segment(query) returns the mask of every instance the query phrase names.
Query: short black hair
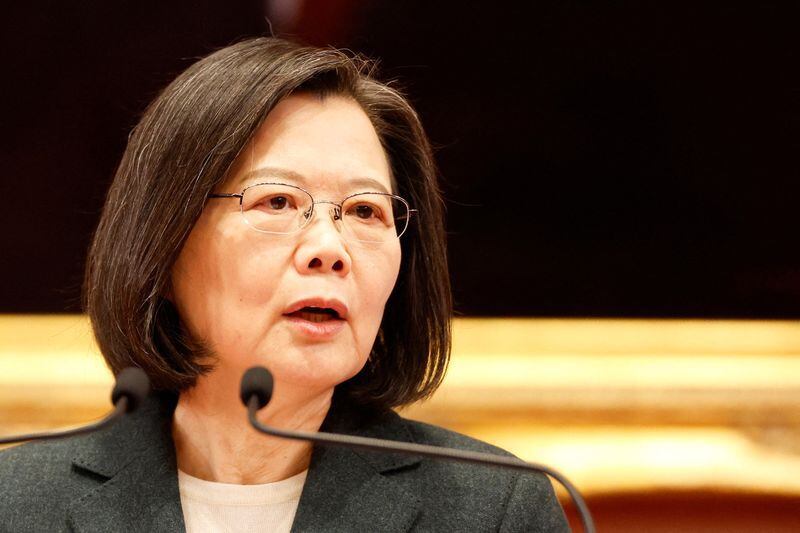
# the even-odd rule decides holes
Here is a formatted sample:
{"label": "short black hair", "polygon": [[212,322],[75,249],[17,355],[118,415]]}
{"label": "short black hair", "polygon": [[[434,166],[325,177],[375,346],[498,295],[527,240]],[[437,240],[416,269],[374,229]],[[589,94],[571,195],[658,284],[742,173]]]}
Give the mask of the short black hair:
{"label": "short black hair", "polygon": [[396,191],[419,211],[401,242],[403,258],[397,283],[386,305],[383,320],[369,360],[360,373],[337,388],[338,392],[364,405],[385,408],[401,406],[431,395],[444,379],[450,352],[452,301],[448,275],[442,201],[430,144],[414,109],[396,88],[375,78],[375,63],[363,57],[331,48],[308,47],[277,38],[253,38],[231,45],[197,61],[168,85],[148,107],[131,134],[111,187],[88,256],[84,288],[84,305],[101,352],[115,375],[126,366],[142,367],[158,390],[179,392],[193,386],[198,376],[212,368],[199,362],[206,356],[202,344],[188,335],[173,304],[168,300],[171,267],[204,207],[208,195],[224,180],[229,168],[275,105],[288,95],[300,92],[342,95],[356,100],[370,118],[389,160]]}

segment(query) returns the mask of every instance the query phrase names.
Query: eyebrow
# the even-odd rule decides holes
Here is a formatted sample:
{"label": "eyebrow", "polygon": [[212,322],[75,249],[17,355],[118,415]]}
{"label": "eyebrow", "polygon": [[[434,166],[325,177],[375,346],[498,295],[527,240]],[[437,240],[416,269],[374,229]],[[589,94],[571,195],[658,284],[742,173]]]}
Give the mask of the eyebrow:
{"label": "eyebrow", "polygon": [[[277,167],[262,167],[250,171],[244,174],[236,183],[236,187],[241,187],[251,181],[259,179],[276,179],[305,187],[307,187],[309,182],[307,178],[301,174],[291,170]],[[367,177],[355,177],[347,180],[347,185],[355,189],[364,189],[364,193],[368,190],[392,194],[380,181],[373,178]]]}

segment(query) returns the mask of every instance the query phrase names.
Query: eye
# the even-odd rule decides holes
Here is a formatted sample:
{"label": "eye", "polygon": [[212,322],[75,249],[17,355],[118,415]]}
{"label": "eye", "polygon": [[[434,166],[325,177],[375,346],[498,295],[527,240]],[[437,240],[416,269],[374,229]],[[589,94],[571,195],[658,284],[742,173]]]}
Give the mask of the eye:
{"label": "eye", "polygon": [[284,196],[273,196],[267,200],[268,204],[270,208],[276,210],[280,210],[284,209],[288,206],[289,202],[288,198]]}
{"label": "eye", "polygon": [[364,226],[387,226],[392,224],[393,218],[393,210],[390,198],[388,195],[377,193],[360,193],[347,198],[343,205],[343,214],[346,220],[350,220]]}
{"label": "eye", "polygon": [[372,206],[364,204],[360,204],[355,206],[352,211],[354,215],[358,218],[363,219],[369,219],[378,216],[377,210]]}
{"label": "eye", "polygon": [[297,199],[288,194],[277,193],[279,194],[269,194],[258,200],[251,208],[273,215],[286,214],[293,212],[298,208]]}
{"label": "eye", "polygon": [[380,207],[374,204],[362,202],[349,206],[347,206],[344,215],[351,220],[356,220],[361,223],[374,223],[383,221],[384,213]]}

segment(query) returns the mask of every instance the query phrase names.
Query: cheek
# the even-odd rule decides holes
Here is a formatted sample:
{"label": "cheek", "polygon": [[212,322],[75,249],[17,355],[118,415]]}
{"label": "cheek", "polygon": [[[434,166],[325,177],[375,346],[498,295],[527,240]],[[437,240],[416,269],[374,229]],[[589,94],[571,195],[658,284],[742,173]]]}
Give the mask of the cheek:
{"label": "cheek", "polygon": [[401,254],[399,243],[397,243],[382,252],[371,254],[364,262],[362,275],[365,281],[364,285],[369,287],[367,292],[362,294],[362,298],[383,308],[396,283],[400,268]]}
{"label": "cheek", "polygon": [[383,254],[372,254],[364,259],[359,266],[359,273],[361,278],[359,299],[363,306],[364,315],[369,317],[368,323],[372,332],[376,334],[382,319],[386,303],[394,288],[399,273],[401,257],[399,244]]}
{"label": "cheek", "polygon": [[383,283],[387,289],[385,296],[387,301],[396,284],[400,269],[401,261],[401,251],[399,241],[392,249],[390,254],[387,255],[386,267],[383,279]]}
{"label": "cheek", "polygon": [[255,317],[264,312],[264,302],[270,299],[280,279],[282,258],[286,255],[279,246],[261,247],[253,244],[246,233],[239,231],[226,231],[223,223],[216,232],[193,231],[174,266],[172,275],[174,300],[181,318],[192,334],[220,348],[247,336],[247,328],[256,324]]}
{"label": "cheek", "polygon": [[200,337],[209,321],[208,317],[210,306],[205,292],[196,289],[203,286],[213,285],[216,275],[214,271],[214,253],[209,246],[212,241],[209,229],[203,215],[192,230],[172,268],[171,277],[171,293],[173,302],[184,325],[194,337]]}

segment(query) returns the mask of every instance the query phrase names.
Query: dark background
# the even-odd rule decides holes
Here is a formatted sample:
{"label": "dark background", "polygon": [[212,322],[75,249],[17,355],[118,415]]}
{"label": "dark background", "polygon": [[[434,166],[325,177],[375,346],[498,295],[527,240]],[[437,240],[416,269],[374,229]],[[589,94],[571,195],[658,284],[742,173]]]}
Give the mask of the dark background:
{"label": "dark background", "polygon": [[[800,249],[797,238],[799,185],[797,160],[800,125],[798,13],[757,2],[710,7],[555,1],[516,4],[412,1],[282,0],[267,7],[274,33],[316,44],[342,46],[381,59],[383,78],[398,78],[419,110],[436,148],[447,199],[451,265],[458,310],[467,315],[800,318]],[[106,191],[129,132],[147,103],[178,73],[197,58],[241,38],[270,33],[263,8],[255,2],[170,1],[46,2],[7,5],[0,32],[3,71],[0,132],[0,221],[0,312],[77,312],[84,256]]]}

